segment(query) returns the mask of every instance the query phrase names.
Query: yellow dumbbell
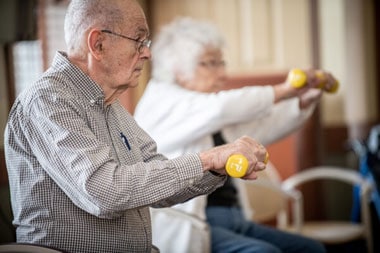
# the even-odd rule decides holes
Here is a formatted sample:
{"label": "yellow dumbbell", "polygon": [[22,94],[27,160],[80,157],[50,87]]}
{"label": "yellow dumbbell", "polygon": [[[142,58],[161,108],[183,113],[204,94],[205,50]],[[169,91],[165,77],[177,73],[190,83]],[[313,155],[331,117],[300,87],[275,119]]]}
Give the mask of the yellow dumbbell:
{"label": "yellow dumbbell", "polygon": [[[297,68],[291,70],[288,75],[288,80],[292,86],[296,88],[300,88],[304,87],[307,83],[307,77],[306,73],[302,70]],[[324,74],[323,71],[316,71],[315,75],[320,81],[319,85],[317,87],[325,90],[330,93],[336,93],[339,87],[339,83],[337,80],[331,87],[327,88],[326,89],[327,79]]]}
{"label": "yellow dumbbell", "polygon": [[[225,168],[227,172],[228,175],[232,177],[239,178],[243,177],[246,175],[248,168],[248,162],[247,158],[243,155],[239,154],[237,154],[230,156],[229,159],[228,158]],[[267,164],[269,158],[269,154],[267,152],[265,158],[264,163]]]}

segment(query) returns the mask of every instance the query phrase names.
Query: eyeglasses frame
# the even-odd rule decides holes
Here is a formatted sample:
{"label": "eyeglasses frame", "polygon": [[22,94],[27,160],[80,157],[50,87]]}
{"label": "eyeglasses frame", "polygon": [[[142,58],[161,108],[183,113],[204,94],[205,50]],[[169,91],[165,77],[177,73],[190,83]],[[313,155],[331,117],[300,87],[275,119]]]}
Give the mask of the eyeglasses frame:
{"label": "eyeglasses frame", "polygon": [[150,48],[152,41],[149,39],[140,40],[129,37],[122,34],[116,33],[110,30],[106,29],[102,29],[101,32],[110,34],[126,39],[133,41],[140,44],[138,45],[137,50],[140,54],[141,52],[142,54],[144,47]]}

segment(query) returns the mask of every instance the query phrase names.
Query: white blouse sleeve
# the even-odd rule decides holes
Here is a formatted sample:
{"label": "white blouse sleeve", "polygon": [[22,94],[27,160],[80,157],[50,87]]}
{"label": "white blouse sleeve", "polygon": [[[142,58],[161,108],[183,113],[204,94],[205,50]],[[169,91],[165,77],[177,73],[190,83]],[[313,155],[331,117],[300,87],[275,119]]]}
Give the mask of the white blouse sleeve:
{"label": "white blouse sleeve", "polygon": [[263,144],[266,145],[270,144],[286,136],[301,126],[310,116],[314,110],[315,103],[304,110],[299,109],[299,98],[293,98],[274,105],[270,111],[265,117],[259,118],[255,118],[249,122],[241,124],[233,124],[228,126],[223,129],[223,135],[227,141],[232,141],[243,135],[249,135]]}
{"label": "white blouse sleeve", "polygon": [[191,91],[172,84],[154,83],[148,85],[136,109],[135,114],[136,119],[142,128],[146,129],[158,143],[159,149],[166,150],[166,147],[183,147],[190,144],[223,128],[227,125],[243,124],[248,123],[254,119],[262,118],[271,111],[274,99],[274,92],[272,86],[253,86],[213,93],[203,93]]}

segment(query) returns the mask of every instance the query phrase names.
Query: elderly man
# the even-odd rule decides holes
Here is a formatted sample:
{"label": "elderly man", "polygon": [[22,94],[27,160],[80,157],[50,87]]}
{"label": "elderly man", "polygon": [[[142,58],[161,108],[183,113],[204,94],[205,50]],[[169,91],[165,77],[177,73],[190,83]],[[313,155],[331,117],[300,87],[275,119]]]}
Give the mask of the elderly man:
{"label": "elderly man", "polygon": [[169,160],[157,152],[154,140],[139,127],[131,116],[120,104],[117,99],[127,88],[136,86],[145,61],[151,59],[149,31],[144,13],[135,0],[71,0],[65,20],[65,39],[68,47],[67,52],[57,52],[52,65],[34,85],[24,91],[16,100],[11,110],[5,133],[5,153],[10,185],[14,224],[17,229],[17,241],[52,246],[72,253],[117,252],[150,252],[156,250],[152,244],[149,206],[163,207],[172,205],[202,194],[210,193],[223,183],[226,179],[224,166],[229,156],[238,153],[245,155],[250,163],[246,179],[256,179],[255,171],[265,168],[265,148],[249,137],[243,137],[228,145],[182,156]]}

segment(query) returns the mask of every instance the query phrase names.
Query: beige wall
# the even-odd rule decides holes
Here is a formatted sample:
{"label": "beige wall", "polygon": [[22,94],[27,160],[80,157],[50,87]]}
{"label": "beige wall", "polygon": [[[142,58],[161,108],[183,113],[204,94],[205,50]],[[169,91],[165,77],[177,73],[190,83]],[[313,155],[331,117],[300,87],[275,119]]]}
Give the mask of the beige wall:
{"label": "beige wall", "polygon": [[331,96],[324,96],[322,107],[323,123],[328,126],[345,125],[358,125],[373,122],[378,118],[377,98],[375,67],[375,47],[374,42],[373,11],[372,1],[368,0],[320,0],[319,20],[321,29],[320,43],[321,59],[321,67],[331,70],[341,80],[341,88],[337,95]]}
{"label": "beige wall", "polygon": [[287,0],[283,1],[273,0],[180,0],[157,0],[152,2],[151,20],[153,34],[157,32],[161,26],[178,16],[189,16],[210,21],[216,24],[226,37],[228,45],[226,52],[226,59],[228,63],[228,69],[231,74],[247,74],[278,71],[283,71],[295,66],[302,67],[309,67],[311,63],[311,46],[309,28],[309,1],[301,0]]}

